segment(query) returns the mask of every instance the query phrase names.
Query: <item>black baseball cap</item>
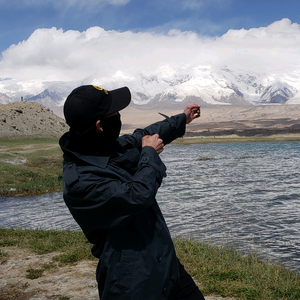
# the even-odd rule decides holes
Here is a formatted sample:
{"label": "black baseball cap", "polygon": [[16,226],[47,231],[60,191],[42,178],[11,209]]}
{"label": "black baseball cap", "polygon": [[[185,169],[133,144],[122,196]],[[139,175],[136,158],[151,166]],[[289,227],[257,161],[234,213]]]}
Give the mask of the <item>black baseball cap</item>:
{"label": "black baseball cap", "polygon": [[110,91],[108,91],[98,86],[92,85],[83,85],[73,90],[67,98],[64,104],[64,114],[67,124],[74,130],[81,135],[94,128],[97,120],[99,120],[105,116],[119,111],[128,106],[131,100],[131,94],[128,87],[124,87]]}

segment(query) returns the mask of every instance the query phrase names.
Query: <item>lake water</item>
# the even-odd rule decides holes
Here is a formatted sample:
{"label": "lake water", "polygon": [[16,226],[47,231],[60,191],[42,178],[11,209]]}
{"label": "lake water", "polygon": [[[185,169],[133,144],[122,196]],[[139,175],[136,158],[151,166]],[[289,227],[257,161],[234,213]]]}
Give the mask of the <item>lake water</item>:
{"label": "lake water", "polygon": [[[168,169],[167,174],[158,193],[157,198],[173,236],[191,236],[196,239],[218,245],[232,246],[238,249],[243,253],[256,252],[264,259],[268,258],[273,261],[279,261],[294,270],[300,271],[300,142],[270,142],[268,143],[253,143],[201,144],[184,146],[172,145],[167,146],[161,156]],[[10,228],[14,227],[23,228],[60,229],[79,230],[78,226],[73,220],[64,204],[61,193],[54,193],[39,196],[20,198],[16,197],[0,199],[0,227]]]}

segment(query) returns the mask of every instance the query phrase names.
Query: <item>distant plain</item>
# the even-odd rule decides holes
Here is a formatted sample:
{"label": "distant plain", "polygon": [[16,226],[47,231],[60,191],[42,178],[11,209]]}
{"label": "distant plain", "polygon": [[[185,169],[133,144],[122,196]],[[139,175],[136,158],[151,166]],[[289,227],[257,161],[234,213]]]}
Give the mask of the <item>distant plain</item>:
{"label": "distant plain", "polygon": [[[239,106],[220,105],[216,106],[207,106],[201,107],[201,117],[187,126],[187,132],[208,132],[204,135],[226,135],[234,133],[229,131],[235,130],[241,133],[241,135],[254,135],[258,134],[262,135],[279,134],[300,134],[300,105],[279,105]],[[122,131],[126,133],[130,132],[138,127],[144,127],[152,123],[164,119],[158,112],[171,116],[183,112],[184,107],[180,110],[172,110],[165,109],[159,110],[148,109],[144,107],[137,108],[132,106],[125,109],[121,112],[123,126]]]}

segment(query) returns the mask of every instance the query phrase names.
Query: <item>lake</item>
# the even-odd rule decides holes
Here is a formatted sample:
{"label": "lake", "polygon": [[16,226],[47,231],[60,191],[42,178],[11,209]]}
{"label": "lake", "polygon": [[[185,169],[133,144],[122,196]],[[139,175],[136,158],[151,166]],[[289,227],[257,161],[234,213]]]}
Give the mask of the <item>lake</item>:
{"label": "lake", "polygon": [[[161,156],[168,169],[167,174],[157,195],[157,199],[171,232],[172,236],[192,237],[198,240],[224,246],[237,248],[243,253],[256,252],[263,258],[281,262],[289,268],[298,271],[300,270],[300,142],[268,142],[263,143],[240,143],[177,145],[166,146]],[[7,228],[29,228],[69,230],[79,230],[78,225],[73,221],[63,201],[61,192],[32,197],[13,197],[0,199],[0,226]]]}

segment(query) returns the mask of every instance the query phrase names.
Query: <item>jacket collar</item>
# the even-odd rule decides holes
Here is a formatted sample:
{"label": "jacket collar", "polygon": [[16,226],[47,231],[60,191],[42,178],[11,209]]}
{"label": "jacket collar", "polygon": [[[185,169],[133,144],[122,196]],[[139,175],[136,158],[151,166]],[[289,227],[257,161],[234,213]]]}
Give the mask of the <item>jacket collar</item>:
{"label": "jacket collar", "polygon": [[101,168],[105,168],[107,165],[110,158],[109,156],[84,155],[74,151],[72,151],[68,149],[69,141],[69,132],[67,132],[59,139],[59,144],[64,154],[68,156],[74,156],[81,160],[86,162],[89,164],[94,165]]}

